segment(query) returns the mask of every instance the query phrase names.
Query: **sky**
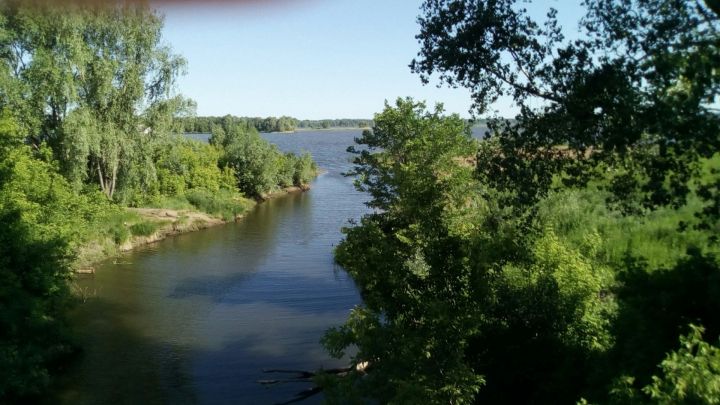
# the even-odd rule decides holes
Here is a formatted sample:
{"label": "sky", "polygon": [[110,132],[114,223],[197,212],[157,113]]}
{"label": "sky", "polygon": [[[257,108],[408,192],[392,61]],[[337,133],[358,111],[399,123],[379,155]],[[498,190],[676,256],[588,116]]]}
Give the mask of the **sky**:
{"label": "sky", "polygon": [[[468,89],[437,88],[437,82],[423,86],[418,75],[411,72],[408,66],[419,50],[417,17],[420,11],[421,0],[266,0],[247,3],[193,3],[179,4],[157,3],[155,7],[165,18],[164,38],[176,53],[183,55],[188,61],[188,73],[177,81],[179,92],[197,101],[197,115],[279,116],[286,115],[302,119],[347,118],[372,118],[373,114],[381,111],[385,101],[407,96],[426,101],[430,106],[441,101],[447,112],[469,117],[471,99]],[[502,116],[513,116],[515,111],[508,100],[502,100],[495,108]],[[555,7],[569,1],[563,0],[546,2]]]}

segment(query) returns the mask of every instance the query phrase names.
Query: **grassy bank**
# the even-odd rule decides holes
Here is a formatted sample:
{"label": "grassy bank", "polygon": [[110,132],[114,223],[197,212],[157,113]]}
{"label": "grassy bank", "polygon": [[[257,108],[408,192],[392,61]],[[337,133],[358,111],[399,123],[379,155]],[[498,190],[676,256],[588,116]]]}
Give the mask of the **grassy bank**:
{"label": "grassy bank", "polygon": [[184,196],[166,197],[159,198],[143,207],[115,207],[107,214],[88,227],[82,242],[77,249],[77,258],[72,266],[76,273],[94,273],[93,266],[100,261],[137,247],[156,242],[169,237],[235,221],[241,218],[258,203],[290,194],[309,190],[309,185],[287,187],[263,194],[257,200],[245,198],[240,194],[222,190],[217,193],[204,192],[200,190],[193,190]]}
{"label": "grassy bank", "polygon": [[142,207],[126,207],[116,206],[87,226],[82,239],[77,248],[77,257],[72,267],[76,272],[85,273],[92,272],[95,263],[136,247],[161,240],[174,235],[190,232],[230,222],[241,217],[255,205],[255,201],[244,197],[240,194],[224,190],[214,193],[197,190],[193,190],[181,196],[159,198]]}

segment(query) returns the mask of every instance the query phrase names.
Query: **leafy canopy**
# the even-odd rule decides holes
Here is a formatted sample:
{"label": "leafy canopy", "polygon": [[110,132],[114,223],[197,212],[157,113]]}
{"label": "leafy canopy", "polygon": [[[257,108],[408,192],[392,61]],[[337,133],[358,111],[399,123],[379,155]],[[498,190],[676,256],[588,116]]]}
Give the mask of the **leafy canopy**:
{"label": "leafy canopy", "polygon": [[161,40],[162,18],[143,4],[103,6],[94,7],[74,5],[58,8],[44,2],[30,3],[7,1],[0,4],[0,52],[3,62],[0,74],[0,105],[13,113],[30,143],[36,147],[44,143],[49,145],[64,174],[77,186],[85,182],[96,182],[110,199],[118,189],[143,189],[154,180],[154,168],[151,159],[156,140],[173,129],[172,117],[190,106],[187,101],[172,94],[176,76],[184,69],[185,61],[173,53]]}
{"label": "leafy canopy", "polygon": [[[495,153],[484,155],[477,169],[485,181],[514,194],[513,204],[531,204],[546,193],[553,183],[553,174],[564,173],[565,184],[586,184],[589,179],[613,173],[607,187],[628,211],[668,204],[681,205],[689,193],[689,179],[698,171],[698,160],[712,156],[720,145],[720,119],[714,104],[720,88],[719,16],[700,1],[646,0],[590,0],[583,3],[587,11],[579,26],[582,34],[579,39],[567,40],[558,21],[556,10],[550,8],[542,22],[532,17],[522,2],[515,0],[428,0],[423,4],[418,37],[422,48],[410,67],[426,82],[436,72],[446,84],[462,86],[472,90],[475,112],[485,114],[500,96],[510,96],[520,111],[514,123],[500,119],[491,121],[490,128],[497,141]],[[708,195],[717,196],[717,183],[709,187]]]}

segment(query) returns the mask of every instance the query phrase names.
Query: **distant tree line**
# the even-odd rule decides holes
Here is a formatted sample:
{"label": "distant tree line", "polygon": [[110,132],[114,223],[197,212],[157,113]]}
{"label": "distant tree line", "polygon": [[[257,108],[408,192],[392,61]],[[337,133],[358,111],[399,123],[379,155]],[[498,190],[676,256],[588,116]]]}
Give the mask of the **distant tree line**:
{"label": "distant tree line", "polygon": [[368,128],[372,126],[372,119],[335,119],[313,120],[299,120],[295,118],[287,116],[275,117],[239,117],[231,115],[224,116],[209,116],[187,117],[181,119],[180,122],[186,133],[211,133],[213,126],[226,126],[231,122],[244,125],[248,125],[255,128],[258,132],[291,132],[297,129],[359,128]]}
{"label": "distant tree line", "polygon": [[317,129],[340,128],[370,128],[373,124],[372,119],[350,119],[344,118],[342,119],[307,120],[299,121],[298,128],[307,129]]}
{"label": "distant tree line", "polygon": [[231,122],[240,123],[254,127],[258,132],[285,132],[294,131],[298,125],[298,119],[286,116],[276,117],[238,117],[229,115],[223,116],[210,116],[188,117],[180,119],[186,133],[211,133],[214,125],[221,126],[226,126]]}

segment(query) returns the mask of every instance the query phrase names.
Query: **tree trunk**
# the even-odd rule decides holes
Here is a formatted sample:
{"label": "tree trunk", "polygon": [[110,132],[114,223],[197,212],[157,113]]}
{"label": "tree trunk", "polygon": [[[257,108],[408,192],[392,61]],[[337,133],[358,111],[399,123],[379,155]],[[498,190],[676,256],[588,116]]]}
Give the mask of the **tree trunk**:
{"label": "tree trunk", "polygon": [[107,196],[107,191],[105,187],[105,184],[101,167],[99,161],[97,164],[97,170],[101,189]]}
{"label": "tree trunk", "polygon": [[110,181],[111,181],[109,195],[108,195],[111,200],[115,191],[117,177],[118,165],[116,164],[113,169],[112,173],[112,177]]}

